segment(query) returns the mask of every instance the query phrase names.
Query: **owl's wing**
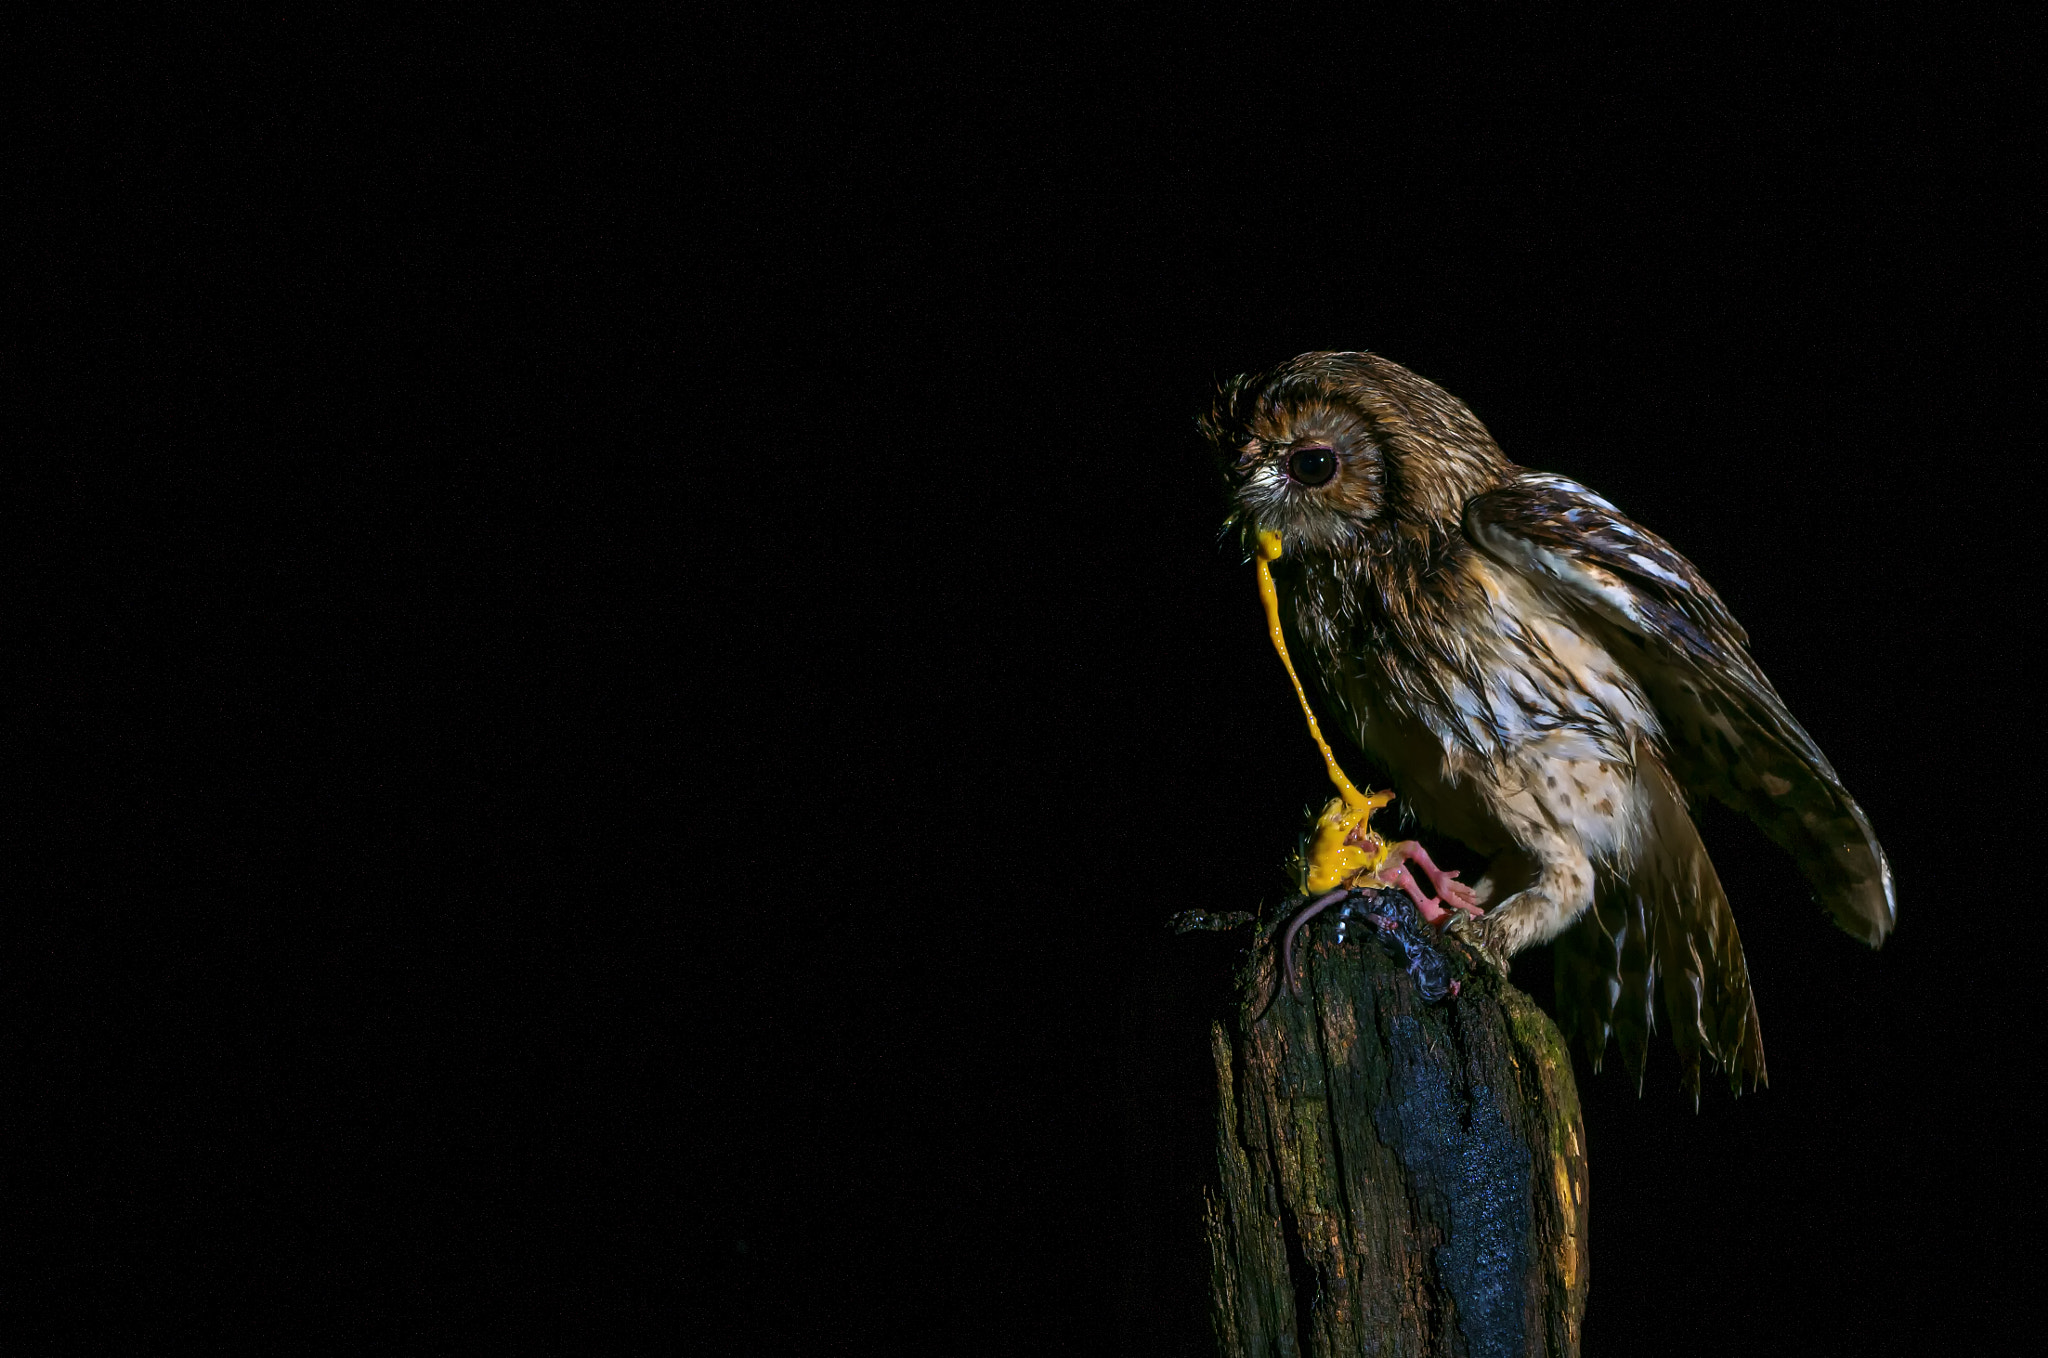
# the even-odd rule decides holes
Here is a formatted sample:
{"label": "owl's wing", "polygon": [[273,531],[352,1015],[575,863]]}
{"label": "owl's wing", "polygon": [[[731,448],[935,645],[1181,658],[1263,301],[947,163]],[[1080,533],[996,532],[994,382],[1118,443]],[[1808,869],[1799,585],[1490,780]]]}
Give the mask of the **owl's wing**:
{"label": "owl's wing", "polygon": [[1615,506],[1574,481],[1527,472],[1506,486],[1472,500],[1465,513],[1465,534],[1492,559],[1535,580],[1583,618],[1644,689],[1663,723],[1665,754],[1683,787],[1706,792],[1748,816],[1791,856],[1839,927],[1875,947],[1883,942],[1895,920],[1895,897],[1889,863],[1860,807],[1746,652],[1747,636],[1697,570],[1665,541],[1627,519]]}

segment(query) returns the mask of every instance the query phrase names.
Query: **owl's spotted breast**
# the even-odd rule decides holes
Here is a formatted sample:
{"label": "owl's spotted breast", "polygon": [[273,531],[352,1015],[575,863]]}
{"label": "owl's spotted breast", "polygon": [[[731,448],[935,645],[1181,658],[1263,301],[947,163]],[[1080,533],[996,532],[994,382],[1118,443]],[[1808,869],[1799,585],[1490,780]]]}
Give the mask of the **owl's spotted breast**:
{"label": "owl's spotted breast", "polygon": [[[1658,735],[1657,719],[1640,688],[1605,649],[1585,636],[1528,585],[1476,559],[1465,564],[1477,586],[1462,593],[1471,603],[1455,625],[1456,650],[1436,657],[1414,654],[1429,638],[1376,652],[1377,664],[1357,664],[1371,643],[1356,637],[1313,652],[1350,736],[1386,768],[1422,824],[1452,835],[1483,853],[1521,858],[1534,846],[1570,860],[1557,875],[1565,889],[1515,920],[1508,951],[1553,937],[1590,903],[1595,863],[1614,871],[1633,861],[1644,820],[1634,764]],[[1529,875],[1527,865],[1513,861],[1488,874],[1492,887]]]}

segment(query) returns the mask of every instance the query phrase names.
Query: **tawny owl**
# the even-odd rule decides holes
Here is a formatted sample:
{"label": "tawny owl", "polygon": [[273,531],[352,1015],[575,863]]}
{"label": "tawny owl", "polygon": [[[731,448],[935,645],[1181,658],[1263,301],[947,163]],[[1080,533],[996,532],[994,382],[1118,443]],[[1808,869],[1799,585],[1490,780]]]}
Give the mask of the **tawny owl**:
{"label": "tawny owl", "polygon": [[1277,568],[1284,626],[1326,709],[1380,767],[1419,822],[1491,858],[1474,894],[1486,912],[1468,931],[1497,958],[1555,939],[1560,1022],[1581,1036],[1597,1068],[1612,1033],[1638,1083],[1660,989],[1689,1087],[1697,1094],[1702,1053],[1740,1083],[1765,1077],[1761,1036],[1739,936],[1719,880],[1688,811],[1687,794],[1708,794],[1746,814],[1790,854],[1840,927],[1876,947],[1896,916],[1891,870],[1864,814],[1746,651],[1747,635],[1689,561],[1585,486],[1513,465],[1463,403],[1399,365],[1367,352],[1311,353],[1224,386],[1202,426],[1224,463],[1234,502],[1229,524],[1249,550],[1259,530],[1281,532],[1286,551]]}

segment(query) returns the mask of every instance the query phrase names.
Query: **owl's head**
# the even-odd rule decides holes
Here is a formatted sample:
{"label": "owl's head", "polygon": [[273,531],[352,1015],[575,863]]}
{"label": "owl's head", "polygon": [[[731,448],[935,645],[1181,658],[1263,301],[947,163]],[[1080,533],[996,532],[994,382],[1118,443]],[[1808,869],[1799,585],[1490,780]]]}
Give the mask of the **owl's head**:
{"label": "owl's head", "polygon": [[1237,377],[1221,386],[1211,410],[1198,421],[1222,465],[1233,501],[1229,523],[1249,546],[1258,530],[1279,531],[1291,553],[1304,547],[1334,553],[1377,551],[1393,537],[1422,541],[1456,530],[1466,501],[1502,482],[1512,468],[1480,421],[1458,399],[1399,365],[1363,351],[1306,353],[1262,373]]}

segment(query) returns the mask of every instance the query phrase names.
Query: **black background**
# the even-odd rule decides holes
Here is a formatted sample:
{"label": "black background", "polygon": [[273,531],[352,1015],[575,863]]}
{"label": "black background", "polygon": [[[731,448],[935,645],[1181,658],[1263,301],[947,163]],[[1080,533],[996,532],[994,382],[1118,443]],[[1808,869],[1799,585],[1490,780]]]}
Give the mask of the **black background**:
{"label": "black background", "polygon": [[[1248,908],[1285,890],[1276,866],[1321,773],[1258,623],[1249,570],[1215,544],[1221,493],[1190,428],[1215,379],[1314,348],[1372,348],[1472,404],[1516,461],[1582,478],[1691,556],[1750,630],[1755,654],[1873,816],[1900,877],[1900,932],[1874,956],[1824,923],[1783,858],[1743,823],[1704,813],[1757,981],[1773,1087],[1690,1110],[1660,1045],[1643,1094],[1581,1068],[1596,1205],[1587,1352],[1914,1351],[1992,1333],[2033,1267],[2031,990],[2025,638],[2041,380],[2027,196],[2041,141],[2018,88],[2027,44],[1994,24],[1872,17],[1617,27],[1467,8],[1422,25],[1313,16],[1137,25],[877,16],[597,30],[503,19],[406,31],[80,33],[38,86],[12,281],[30,458],[18,487],[24,808],[7,840],[23,893],[5,1040],[27,1074],[11,1107],[17,1297],[35,1323],[173,1333],[586,1342],[638,1333],[682,1349],[1202,1352],[1208,1012],[1231,961],[1227,941],[1166,936],[1175,909]],[[1546,956],[1515,973],[1544,995]]]}

